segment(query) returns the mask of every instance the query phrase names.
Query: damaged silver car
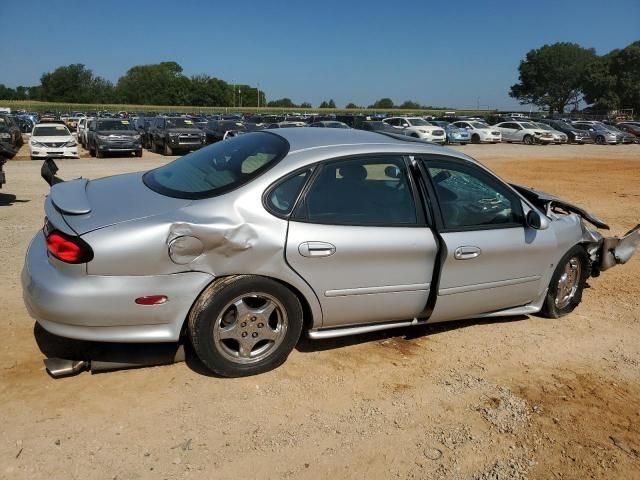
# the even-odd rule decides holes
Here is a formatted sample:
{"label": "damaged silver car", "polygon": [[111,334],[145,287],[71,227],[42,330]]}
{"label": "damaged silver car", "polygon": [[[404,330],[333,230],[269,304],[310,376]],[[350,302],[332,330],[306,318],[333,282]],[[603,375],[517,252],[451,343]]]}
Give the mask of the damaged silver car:
{"label": "damaged silver car", "polygon": [[584,210],[544,193],[504,182],[479,163],[464,154],[402,136],[342,129],[280,129],[251,133],[208,146],[154,170],[94,180],[81,179],[55,184],[45,202],[45,225],[30,244],[23,273],[24,299],[30,313],[46,330],[63,337],[108,342],[177,342],[185,336],[206,367],[223,376],[243,376],[267,371],[283,363],[303,333],[316,340],[398,327],[472,318],[535,314],[556,318],[571,312],[580,302],[587,278],[629,259],[640,240],[639,225],[621,238],[605,238],[593,228],[608,229],[607,225]]}

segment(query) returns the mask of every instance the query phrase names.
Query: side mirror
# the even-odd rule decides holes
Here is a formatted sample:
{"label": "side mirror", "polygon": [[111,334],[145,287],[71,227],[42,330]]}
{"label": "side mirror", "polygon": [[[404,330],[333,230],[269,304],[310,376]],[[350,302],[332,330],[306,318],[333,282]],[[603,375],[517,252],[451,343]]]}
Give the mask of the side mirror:
{"label": "side mirror", "polygon": [[536,211],[532,210],[529,210],[526,215],[526,222],[528,226],[534,229],[539,230],[544,230],[548,229],[549,225],[549,220]]}

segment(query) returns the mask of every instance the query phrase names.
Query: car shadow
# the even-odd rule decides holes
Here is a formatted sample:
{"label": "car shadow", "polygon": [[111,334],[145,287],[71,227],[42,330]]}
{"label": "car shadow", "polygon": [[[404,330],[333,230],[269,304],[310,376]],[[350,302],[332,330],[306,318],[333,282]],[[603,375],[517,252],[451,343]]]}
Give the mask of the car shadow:
{"label": "car shadow", "polygon": [[[45,357],[92,362],[96,369],[92,368],[92,374],[123,369],[140,368],[176,363],[176,354],[179,362],[184,360],[188,368],[199,375],[217,378],[223,378],[209,370],[200,360],[188,342],[180,343],[111,343],[76,340],[58,336],[47,331],[36,322],[33,331],[34,337],[40,350]],[[312,340],[303,335],[295,349],[302,353],[309,353],[335,350],[361,344],[376,342],[390,338],[408,340],[425,337],[472,326],[514,322],[529,319],[527,315],[484,319],[475,319],[405,327],[323,340]],[[179,348],[184,348],[184,354],[178,354]]]}
{"label": "car shadow", "polygon": [[68,360],[91,361],[91,373],[100,373],[115,370],[146,367],[171,364],[184,360],[184,354],[180,351],[182,347],[178,342],[168,343],[113,343],[76,340],[58,336],[47,331],[36,322],[33,331],[34,337],[39,349],[46,358],[58,358]]}
{"label": "car shadow", "polygon": [[17,199],[16,195],[0,193],[0,206],[10,206],[14,204],[15,203],[26,203],[30,201],[31,200],[21,200]]}
{"label": "car shadow", "polygon": [[525,315],[516,316],[461,320],[448,322],[402,327],[380,331],[327,339],[321,340],[312,340],[305,336],[298,343],[296,350],[306,353],[338,349],[352,346],[358,344],[374,342],[392,338],[396,339],[411,340],[468,327],[476,325],[487,325],[501,323],[509,323],[528,319],[529,317]]}

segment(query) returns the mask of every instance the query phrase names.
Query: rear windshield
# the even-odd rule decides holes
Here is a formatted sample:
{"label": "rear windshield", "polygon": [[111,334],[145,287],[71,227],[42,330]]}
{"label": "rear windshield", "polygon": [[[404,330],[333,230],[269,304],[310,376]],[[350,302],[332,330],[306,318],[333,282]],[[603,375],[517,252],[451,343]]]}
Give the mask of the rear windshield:
{"label": "rear windshield", "polygon": [[273,166],[289,152],[289,143],[278,135],[264,132],[255,132],[218,142],[196,151],[157,169],[147,172],[143,178],[145,185],[158,193],[175,198],[197,199],[208,198],[228,192],[248,182]]}

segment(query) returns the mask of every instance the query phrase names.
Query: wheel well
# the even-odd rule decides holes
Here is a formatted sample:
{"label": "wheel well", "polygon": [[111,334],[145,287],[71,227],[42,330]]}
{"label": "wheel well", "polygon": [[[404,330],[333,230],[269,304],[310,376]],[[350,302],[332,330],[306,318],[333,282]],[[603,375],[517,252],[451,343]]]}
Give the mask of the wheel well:
{"label": "wheel well", "polygon": [[[276,278],[263,276],[264,278],[268,278],[281,284],[293,292],[300,302],[303,312],[303,330],[313,328],[313,314],[310,306],[304,295],[296,288],[290,284],[280,279]],[[183,323],[180,332],[181,337],[185,335],[188,324],[188,319],[191,312],[202,294],[215,282],[221,281],[233,276],[245,276],[243,275],[227,275],[216,278],[203,287],[194,300],[186,316],[183,320]]]}

